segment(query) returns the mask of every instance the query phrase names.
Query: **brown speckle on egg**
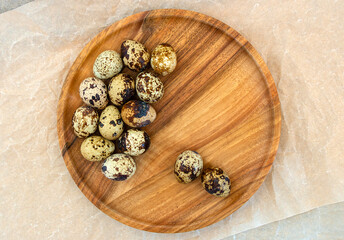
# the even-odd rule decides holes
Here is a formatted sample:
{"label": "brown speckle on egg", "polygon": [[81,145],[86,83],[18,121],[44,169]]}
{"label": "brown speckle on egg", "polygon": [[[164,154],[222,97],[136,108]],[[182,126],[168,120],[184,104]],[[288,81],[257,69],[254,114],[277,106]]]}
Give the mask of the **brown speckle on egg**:
{"label": "brown speckle on egg", "polygon": [[177,56],[172,46],[166,43],[162,43],[164,44],[160,44],[153,50],[151,58],[151,65],[154,71],[161,75],[165,76],[170,73],[173,72],[177,64]]}
{"label": "brown speckle on egg", "polygon": [[122,119],[128,126],[133,127],[137,127],[137,128],[146,126],[154,121],[156,117],[156,112],[153,107],[149,105],[149,104],[142,101],[136,100],[132,100],[123,105],[121,112]]}
{"label": "brown speckle on egg", "polygon": [[202,185],[207,192],[213,195],[221,197],[225,197],[228,196],[231,190],[231,182],[227,174],[220,168],[209,168],[205,170],[204,170],[201,176]]}
{"label": "brown speckle on egg", "polygon": [[164,93],[164,88],[163,84],[157,74],[150,72],[142,72],[137,75],[136,82],[136,89],[138,97],[143,101],[149,103],[154,103],[161,99]]}
{"label": "brown speckle on egg", "polygon": [[116,139],[122,134],[123,130],[123,124],[119,110],[114,106],[110,105],[105,108],[102,112],[100,116],[99,127],[99,131],[101,135],[105,138],[109,140],[114,140]]}
{"label": "brown speckle on egg", "polygon": [[133,156],[137,156],[142,154],[146,151],[147,151],[150,145],[150,139],[147,133],[144,131],[137,129],[129,129],[121,135],[119,139],[117,139],[116,143],[118,150],[126,154]]}
{"label": "brown speckle on egg", "polygon": [[93,68],[93,72],[96,77],[100,79],[107,79],[112,77],[119,73],[122,69],[123,67],[123,63],[119,53],[115,51],[111,50],[107,50],[99,54],[94,63]]}
{"label": "brown speckle on egg", "polygon": [[73,116],[72,122],[72,126],[75,134],[80,138],[82,138],[87,137],[93,133],[97,130],[97,128],[99,117],[97,112],[92,107],[88,106],[83,106],[78,108],[75,112]]}
{"label": "brown speckle on egg", "polygon": [[123,73],[117,75],[111,79],[108,87],[109,97],[112,103],[117,106],[121,106],[122,105],[131,99],[135,94],[135,82],[133,78],[132,79],[130,75]]}
{"label": "brown speckle on egg", "polygon": [[101,109],[105,108],[108,103],[107,94],[107,88],[104,82],[103,81],[93,77],[89,77],[82,81],[82,82],[79,87],[79,93],[84,103],[92,107],[94,107],[98,109]]}
{"label": "brown speckle on egg", "polygon": [[203,168],[203,160],[201,156],[197,152],[189,150],[187,150],[180,154],[177,158],[177,159],[175,163],[174,173],[178,181],[182,183],[189,183],[196,179],[201,173]]}
{"label": "brown speckle on egg", "polygon": [[115,149],[115,144],[110,141],[107,140],[100,136],[93,136],[86,138],[82,143],[80,149],[81,149],[81,153],[84,158],[89,161],[101,161],[105,159],[113,153]]}
{"label": "brown speckle on egg", "polygon": [[131,156],[124,154],[114,154],[110,156],[104,161],[104,162],[102,166],[102,172],[105,176],[106,177],[112,180],[121,181],[127,180],[133,176],[136,170],[136,164],[134,160]]}
{"label": "brown speckle on egg", "polygon": [[124,65],[128,67],[130,69],[138,72],[144,70],[147,66],[149,62],[150,58],[150,55],[146,47],[142,44],[136,41],[132,40],[127,40],[122,43],[121,48],[121,56],[123,60]]}

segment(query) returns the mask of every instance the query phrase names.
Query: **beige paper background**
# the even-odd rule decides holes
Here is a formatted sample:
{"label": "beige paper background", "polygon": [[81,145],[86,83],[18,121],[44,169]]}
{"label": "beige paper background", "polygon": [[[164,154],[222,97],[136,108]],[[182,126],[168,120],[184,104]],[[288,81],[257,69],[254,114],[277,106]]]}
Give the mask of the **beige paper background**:
{"label": "beige paper background", "polygon": [[[8,239],[40,239],[45,238],[60,239],[81,238],[104,239],[218,239],[270,222],[300,213],[322,205],[344,201],[343,153],[344,119],[344,29],[342,25],[344,18],[344,3],[340,1],[283,1],[189,1],[53,1],[36,1],[20,8],[0,15],[0,217],[1,237]],[[104,28],[117,20],[137,12],[159,8],[182,8],[202,12],[223,21],[237,30],[249,40],[263,56],[276,82],[282,106],[282,133],[280,147],[271,171],[261,188],[245,205],[231,216],[220,222],[204,229],[182,234],[154,234],[130,228],[108,217],[91,204],[78,189],[69,175],[59,151],[56,128],[56,106],[62,84],[72,63],[85,44]]]}

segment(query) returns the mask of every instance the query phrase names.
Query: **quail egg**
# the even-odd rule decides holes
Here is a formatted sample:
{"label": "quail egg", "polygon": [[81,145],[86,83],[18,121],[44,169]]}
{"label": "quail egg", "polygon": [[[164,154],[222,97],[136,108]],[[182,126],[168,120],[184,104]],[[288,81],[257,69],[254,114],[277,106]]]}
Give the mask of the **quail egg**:
{"label": "quail egg", "polygon": [[149,148],[150,144],[150,139],[147,133],[144,131],[136,129],[129,129],[120,136],[116,143],[119,150],[120,151],[126,154],[133,156],[137,156],[143,154]]}
{"label": "quail egg", "polygon": [[156,117],[156,112],[153,107],[149,105],[149,104],[142,101],[136,100],[132,100],[123,105],[121,112],[122,120],[123,118],[124,123],[131,127],[135,127],[138,128],[146,126],[154,121]]}
{"label": "quail egg", "polygon": [[109,140],[114,140],[118,138],[122,134],[123,130],[123,122],[121,118],[121,115],[119,111],[115,106],[111,105],[108,105],[102,112],[100,116],[99,125],[99,131],[101,135],[105,138]]}
{"label": "quail egg", "polygon": [[151,65],[154,71],[163,76],[165,76],[170,73],[173,72],[177,64],[177,57],[175,51],[171,45],[164,43],[157,46],[156,46],[152,53],[151,60]]}
{"label": "quail egg", "polygon": [[112,103],[117,106],[121,106],[122,105],[128,101],[134,96],[135,92],[135,82],[128,74],[122,73],[117,75],[111,79],[108,88],[109,96]]}
{"label": "quail egg", "polygon": [[98,109],[101,109],[105,108],[108,103],[107,94],[107,88],[104,82],[98,79],[93,77],[89,77],[82,81],[82,82],[79,87],[79,93],[84,103],[92,107],[94,107]]}
{"label": "quail egg", "polygon": [[119,53],[115,51],[111,50],[107,50],[99,54],[94,63],[93,68],[93,72],[96,77],[100,79],[107,79],[112,77],[119,73],[122,69],[123,67],[123,63]]}
{"label": "quail egg", "polygon": [[114,154],[108,157],[104,162],[102,166],[102,173],[108,178],[112,180],[121,181],[127,180],[128,179],[133,176],[136,170],[136,164],[134,160],[131,156],[124,154],[119,153],[121,154]]}
{"label": "quail egg", "polygon": [[136,82],[136,89],[138,97],[143,101],[149,103],[154,103],[161,99],[164,93],[164,89],[163,84],[157,74],[150,72],[142,72],[137,75]]}
{"label": "quail egg", "polygon": [[147,66],[149,62],[150,58],[150,55],[146,47],[142,44],[136,41],[132,40],[127,40],[122,43],[121,48],[121,57],[122,55],[124,65],[128,67],[130,69],[138,72],[144,70]]}
{"label": "quail egg", "polygon": [[231,182],[227,174],[220,168],[209,168],[205,170],[204,170],[201,176],[202,185],[207,192],[213,195],[221,197],[225,197],[228,196],[231,190]]}
{"label": "quail egg", "polygon": [[88,106],[82,106],[77,109],[74,113],[72,121],[72,125],[74,130],[74,133],[80,138],[88,137],[90,135],[96,131],[97,129],[99,117],[98,114],[92,107]]}
{"label": "quail egg", "polygon": [[115,149],[115,146],[113,142],[107,140],[100,136],[90,136],[83,141],[81,145],[81,153],[84,158],[89,161],[101,161],[105,159],[113,153]]}
{"label": "quail egg", "polygon": [[201,173],[203,168],[203,162],[202,158],[199,153],[195,152],[196,151],[187,150],[180,154],[177,159],[175,163],[174,173],[178,181],[182,183],[189,183],[196,179]]}

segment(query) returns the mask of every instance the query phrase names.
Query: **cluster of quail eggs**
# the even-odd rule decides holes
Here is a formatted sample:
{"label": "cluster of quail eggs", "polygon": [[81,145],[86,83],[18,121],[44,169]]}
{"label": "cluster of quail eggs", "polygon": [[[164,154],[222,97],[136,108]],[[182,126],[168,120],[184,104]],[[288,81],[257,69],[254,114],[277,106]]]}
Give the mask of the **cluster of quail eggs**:
{"label": "cluster of quail eggs", "polygon": [[[78,108],[73,115],[72,126],[77,137],[84,139],[81,145],[81,154],[86,160],[95,162],[104,161],[101,169],[103,174],[109,179],[119,181],[127,180],[133,176],[136,170],[136,164],[133,157],[138,156],[147,151],[150,145],[150,139],[148,134],[139,128],[147,126],[156,119],[156,112],[150,104],[155,103],[163,97],[164,89],[160,76],[165,76],[175,69],[177,62],[176,54],[172,46],[168,44],[158,44],[151,54],[143,44],[133,40],[125,40],[121,46],[120,54],[113,50],[107,50],[99,54],[94,63],[93,68],[94,77],[90,77],[83,80],[79,88],[80,97],[86,105]],[[138,74],[135,79],[128,74],[121,72],[125,66]],[[149,63],[154,71],[147,71]],[[105,83],[110,80],[108,85]]]}
{"label": "cluster of quail eggs", "polygon": [[199,176],[201,175],[201,181],[204,189],[209,193],[216,196],[222,197],[226,197],[229,195],[231,188],[231,182],[227,174],[220,168],[208,168],[203,171],[203,160],[201,156],[198,152],[194,151],[187,150],[180,154],[177,158],[174,168],[174,174],[179,182],[184,183],[189,183],[195,180]]}
{"label": "cluster of quail eggs", "polygon": [[[144,45],[134,40],[125,40],[121,46],[121,54],[113,50],[107,50],[98,55],[93,66],[94,77],[89,77],[82,81],[79,88],[79,94],[86,106],[79,107],[74,113],[72,123],[75,134],[80,138],[85,138],[81,145],[81,154],[86,160],[98,162],[104,160],[101,170],[104,175],[111,180],[122,181],[131,178],[136,170],[136,164],[133,157],[138,156],[147,151],[150,145],[150,139],[148,134],[139,128],[147,126],[156,119],[156,112],[150,104],[155,103],[163,97],[164,89],[160,76],[165,76],[175,69],[177,62],[176,54],[172,46],[168,44],[159,44],[150,54]],[[180,154],[175,162],[174,173],[178,181],[182,183],[190,183],[200,176],[204,189],[211,194],[216,196],[225,197],[229,195],[231,188],[231,182],[227,174],[221,168],[210,168],[203,170],[203,160],[200,154],[194,151],[187,150]],[[123,67],[128,67],[131,71],[139,72],[134,80],[129,74],[121,73]],[[154,71],[147,71],[149,63]],[[110,78],[108,86],[104,82]],[[92,135],[98,131],[100,135]]]}

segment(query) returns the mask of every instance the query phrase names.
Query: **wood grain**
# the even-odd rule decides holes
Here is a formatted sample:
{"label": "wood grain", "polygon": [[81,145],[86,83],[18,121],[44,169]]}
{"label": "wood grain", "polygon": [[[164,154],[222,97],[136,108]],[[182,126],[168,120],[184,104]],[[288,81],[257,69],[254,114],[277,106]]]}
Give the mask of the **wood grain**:
{"label": "wood grain", "polygon": [[[115,23],[103,31],[87,44],[74,63],[65,81],[58,105],[58,120],[57,124],[60,147],[67,167],[75,182],[88,199],[102,211],[117,220],[130,226],[147,231],[162,232],[182,232],[198,229],[219,221],[232,213],[244,204],[256,191],[264,180],[270,169],[277,150],[280,137],[281,121],[280,105],[274,81],[267,67],[258,53],[246,39],[233,29],[218,20],[202,14],[184,10],[166,9],[143,12],[130,16]],[[159,102],[153,105],[158,114],[155,122],[143,129],[151,136],[151,147],[147,153],[135,158],[137,163],[137,172],[130,180],[122,182],[116,182],[106,179],[101,172],[101,163],[94,163],[84,160],[79,152],[82,140],[74,136],[71,123],[73,113],[82,103],[78,93],[78,87],[82,80],[92,75],[92,66],[98,54],[107,49],[113,49],[119,52],[121,42],[127,39],[134,39],[143,43],[151,52],[155,45],[165,42],[170,44],[177,50],[178,66],[173,73],[162,78],[165,88],[165,95]],[[173,174],[173,168],[176,157],[183,151],[188,149],[196,150],[203,156],[206,167],[211,166],[221,167],[228,173],[232,181],[232,191],[229,197],[225,198],[214,197],[203,190],[200,179],[186,185],[178,183]],[[134,73],[126,69],[124,71],[135,77]]]}

